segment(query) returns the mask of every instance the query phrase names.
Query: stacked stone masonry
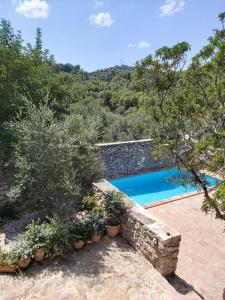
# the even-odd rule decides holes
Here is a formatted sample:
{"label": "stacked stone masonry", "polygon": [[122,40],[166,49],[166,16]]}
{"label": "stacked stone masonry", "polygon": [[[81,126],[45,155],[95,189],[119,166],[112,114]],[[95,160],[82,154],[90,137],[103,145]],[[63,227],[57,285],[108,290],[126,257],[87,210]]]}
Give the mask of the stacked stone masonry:
{"label": "stacked stone masonry", "polygon": [[150,138],[146,140],[142,140],[123,142],[110,143],[100,144],[96,144],[99,150],[100,156],[105,166],[106,176],[108,178],[112,178],[125,175],[132,174],[153,169],[158,169],[172,164],[171,160],[166,158],[159,161],[154,159],[152,155],[153,147],[153,142]]}
{"label": "stacked stone masonry", "polygon": [[[178,259],[179,249],[181,238],[180,234],[156,219],[142,207],[131,200],[125,195],[124,195],[123,199],[126,205],[126,213],[123,219],[121,232],[123,237],[136,249],[140,251],[153,265],[163,276],[174,274],[176,269]],[[99,202],[103,201],[105,193],[109,191],[119,191],[107,181],[103,180],[93,185],[95,194]]]}

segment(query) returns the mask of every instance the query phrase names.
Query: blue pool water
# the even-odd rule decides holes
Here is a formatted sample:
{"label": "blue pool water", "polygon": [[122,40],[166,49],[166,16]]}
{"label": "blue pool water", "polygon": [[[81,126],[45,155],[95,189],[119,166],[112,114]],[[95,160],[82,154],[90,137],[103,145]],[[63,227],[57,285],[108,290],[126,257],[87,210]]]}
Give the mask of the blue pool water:
{"label": "blue pool water", "polygon": [[[108,181],[136,202],[141,205],[147,204],[161,200],[191,192],[197,191],[199,188],[191,184],[187,184],[184,186],[180,183],[173,179],[181,179],[185,174],[180,173],[178,169],[174,168],[167,170],[163,170],[140,175],[126,177]],[[218,183],[218,180],[208,175],[206,178],[208,186],[211,187]]]}

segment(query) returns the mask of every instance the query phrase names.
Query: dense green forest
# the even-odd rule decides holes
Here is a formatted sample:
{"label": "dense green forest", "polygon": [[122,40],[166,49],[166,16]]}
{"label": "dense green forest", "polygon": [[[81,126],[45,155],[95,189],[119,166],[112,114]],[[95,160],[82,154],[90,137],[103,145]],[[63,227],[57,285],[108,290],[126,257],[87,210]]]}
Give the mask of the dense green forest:
{"label": "dense green forest", "polygon": [[0,72],[1,79],[0,95],[1,103],[0,120],[1,124],[5,121],[13,120],[24,105],[24,99],[26,98],[35,104],[43,103],[44,99],[48,96],[48,102],[52,107],[57,118],[62,119],[69,115],[79,116],[86,125],[92,125],[99,130],[96,136],[96,141],[112,141],[128,139],[136,139],[148,135],[148,131],[145,125],[149,123],[148,115],[139,109],[140,104],[143,96],[141,92],[137,90],[133,78],[133,68],[125,66],[115,66],[115,67],[90,73],[83,71],[79,65],[75,66],[68,64],[56,64],[52,55],[50,55],[48,50],[42,49],[42,41],[41,30],[37,29],[35,45],[24,45],[21,34],[19,33],[15,34],[9,22],[2,20],[0,27],[0,43],[1,59],[0,63],[1,67]]}
{"label": "dense green forest", "polygon": [[0,27],[0,135],[1,155],[11,163],[16,171],[15,181],[8,195],[7,203],[14,205],[20,204],[33,209],[39,207],[47,210],[49,214],[57,213],[64,214],[86,194],[90,192],[91,183],[105,174],[95,148],[95,142],[138,139],[152,137],[155,142],[155,157],[165,155],[176,158],[178,167],[187,171],[191,175],[183,180],[192,182],[204,190],[205,200],[202,207],[205,212],[213,211],[219,219],[225,219],[225,191],[224,184],[220,184],[217,191],[213,194],[208,191],[204,175],[198,173],[203,169],[224,173],[225,149],[225,36],[224,23],[225,13],[221,13],[219,17],[223,28],[214,31],[206,46],[187,65],[187,59],[191,46],[185,41],[170,47],[163,47],[137,63],[134,67],[118,66],[90,73],[83,71],[79,65],[58,64],[48,50],[43,49],[41,29],[37,29],[35,43],[24,45],[21,32],[15,33],[8,21],[2,19]]}

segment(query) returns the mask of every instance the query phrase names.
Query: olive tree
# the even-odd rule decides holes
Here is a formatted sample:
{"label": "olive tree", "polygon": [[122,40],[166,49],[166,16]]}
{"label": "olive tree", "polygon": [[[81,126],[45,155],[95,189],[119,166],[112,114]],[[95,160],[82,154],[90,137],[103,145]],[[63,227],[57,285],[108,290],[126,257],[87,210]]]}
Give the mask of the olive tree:
{"label": "olive tree", "polygon": [[63,214],[67,212],[71,212],[71,208],[77,205],[81,198],[90,188],[92,182],[98,178],[101,173],[101,167],[95,147],[74,131],[71,135],[64,122],[55,121],[53,112],[46,102],[38,107],[27,101],[26,112],[26,117],[18,120],[11,124],[11,129],[16,133],[17,141],[14,145],[13,159],[16,170],[15,184],[11,189],[9,193],[9,197],[12,202],[25,208],[43,210],[50,214],[56,213]]}

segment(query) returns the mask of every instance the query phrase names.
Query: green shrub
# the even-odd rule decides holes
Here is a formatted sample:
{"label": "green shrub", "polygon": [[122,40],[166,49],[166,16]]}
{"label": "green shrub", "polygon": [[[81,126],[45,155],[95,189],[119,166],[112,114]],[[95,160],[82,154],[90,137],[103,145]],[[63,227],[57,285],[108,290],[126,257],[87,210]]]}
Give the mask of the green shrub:
{"label": "green shrub", "polygon": [[15,184],[11,189],[8,195],[11,201],[18,205],[22,204],[21,208],[36,210],[45,210],[49,216],[56,214],[63,216],[70,213],[74,206],[80,203],[82,195],[89,192],[93,181],[99,178],[100,170],[101,170],[96,148],[92,145],[85,141],[85,137],[80,138],[80,136],[75,134],[71,135],[69,131],[63,123],[55,120],[53,111],[49,108],[47,104],[42,105],[38,108],[31,103],[27,103],[26,111],[27,117],[19,120],[11,125],[17,136],[17,141],[14,145],[13,159],[16,169],[16,180]]}
{"label": "green shrub", "polygon": [[86,242],[86,241],[90,240],[91,234],[91,229],[90,224],[88,220],[81,220],[83,221],[78,221],[80,222],[70,224],[69,237],[70,235],[70,243],[72,244],[81,240]]}
{"label": "green shrub", "polygon": [[105,230],[106,221],[105,212],[103,208],[101,207],[95,207],[91,212],[89,216],[89,222],[92,233],[93,232],[101,233],[102,232]]}
{"label": "green shrub", "polygon": [[14,259],[16,260],[22,258],[29,258],[33,256],[35,251],[39,248],[42,247],[46,247],[47,242],[46,231],[48,225],[49,224],[45,223],[40,224],[39,222],[33,222],[33,223],[26,227],[25,231],[19,234],[11,250],[10,251],[10,256]]}
{"label": "green shrub", "polygon": [[21,234],[20,235],[20,239],[24,240],[30,243],[31,246],[32,244],[33,251],[41,247],[45,248],[47,243],[47,227],[50,226],[46,223],[40,223],[40,221],[36,221],[38,222],[34,222],[28,226],[27,226],[25,231]]}
{"label": "green shrub", "polygon": [[117,192],[108,192],[105,196],[105,207],[107,218],[107,224],[110,225],[117,225],[121,223],[121,220],[125,212],[125,204],[122,198],[122,194]]}
{"label": "green shrub", "polygon": [[14,260],[13,257],[9,254],[11,253],[7,253],[2,250],[0,246],[0,265],[3,266],[14,265],[16,262],[15,258]]}
{"label": "green shrub", "polygon": [[46,225],[45,229],[45,233],[44,236],[46,241],[45,242],[45,247],[46,253],[48,257],[52,257],[60,255],[64,255],[70,251],[70,247],[69,225],[61,220],[58,216],[56,216],[51,219],[50,218],[50,223]]}
{"label": "green shrub", "polygon": [[86,196],[83,198],[82,205],[83,209],[87,210],[91,210],[97,206],[97,202],[94,196]]}
{"label": "green shrub", "polygon": [[34,251],[33,245],[30,241],[26,240],[25,240],[22,238],[20,236],[14,244],[12,248],[9,253],[9,255],[12,259],[16,261],[18,259],[24,259],[31,258]]}
{"label": "green shrub", "polygon": [[16,260],[20,258],[25,258],[32,257],[37,249],[41,247],[45,249],[46,256],[51,258],[55,256],[56,252],[62,255],[66,254],[70,249],[69,229],[69,225],[61,220],[59,217],[55,216],[47,223],[34,222],[27,227],[25,231],[18,235],[17,239],[12,248],[10,252],[11,257]]}

